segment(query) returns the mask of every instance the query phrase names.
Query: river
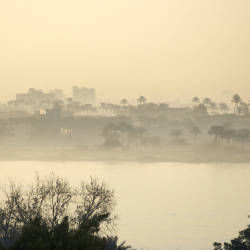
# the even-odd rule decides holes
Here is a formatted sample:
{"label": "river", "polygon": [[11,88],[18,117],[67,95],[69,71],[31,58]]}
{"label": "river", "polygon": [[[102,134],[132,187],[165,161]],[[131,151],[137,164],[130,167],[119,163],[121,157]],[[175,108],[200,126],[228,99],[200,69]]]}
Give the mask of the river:
{"label": "river", "polygon": [[250,206],[250,164],[202,164],[168,163],[104,162],[22,162],[8,161],[0,163],[0,184],[8,183],[8,180],[13,180],[19,183],[28,184],[34,180],[36,171],[41,176],[48,175],[52,172],[59,176],[67,178],[72,184],[77,185],[83,180],[88,180],[90,176],[98,177],[105,181],[110,187],[114,189],[117,203],[116,211],[119,216],[118,225],[118,235],[121,240],[125,240],[135,248],[149,250],[204,250],[213,249],[212,245],[214,241],[225,242],[238,235],[238,231],[242,230],[249,224]]}

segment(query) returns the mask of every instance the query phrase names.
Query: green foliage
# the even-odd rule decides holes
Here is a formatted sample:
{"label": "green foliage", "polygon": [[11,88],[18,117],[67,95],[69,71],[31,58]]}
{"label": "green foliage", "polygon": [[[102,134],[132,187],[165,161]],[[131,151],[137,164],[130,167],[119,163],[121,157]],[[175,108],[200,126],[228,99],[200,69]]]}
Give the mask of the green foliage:
{"label": "green foliage", "polygon": [[21,187],[12,183],[6,193],[6,200],[2,202],[0,209],[0,240],[3,244],[0,248],[0,250],[100,250],[104,250],[109,242],[109,237],[102,237],[111,232],[115,218],[113,214],[113,209],[115,204],[113,190],[108,189],[104,183],[92,177],[89,183],[82,183],[80,187],[73,189],[66,180],[56,177],[52,174],[50,177],[42,180],[37,176],[35,185],[30,186],[26,191]]}
{"label": "green foliage", "polygon": [[41,217],[37,217],[22,228],[21,234],[19,238],[9,250],[77,250],[126,250],[132,248],[129,246],[125,246],[125,242],[122,242],[119,246],[117,242],[119,238],[115,237],[102,237],[98,235],[100,228],[101,223],[110,216],[108,214],[94,216],[86,222],[84,218],[78,227],[70,230],[68,217],[64,217],[63,221],[59,224],[53,229],[50,229],[47,224],[43,221]]}
{"label": "green foliage", "polygon": [[45,250],[50,249],[51,234],[50,233],[47,224],[43,221],[41,217],[36,217],[35,219],[30,221],[28,224],[23,226],[20,237],[19,238],[10,249],[13,250],[27,250],[25,249],[34,250]]}
{"label": "green foliage", "polygon": [[230,243],[224,243],[224,246],[220,243],[215,242],[213,245],[214,246],[214,250],[250,250],[250,225],[244,230],[239,232],[239,236],[236,238],[232,239]]}
{"label": "green foliage", "polygon": [[131,249],[131,247],[130,246],[126,246],[125,243],[126,243],[125,241],[120,244],[118,244],[118,237],[111,237],[107,239],[107,242],[105,250],[124,250]]}
{"label": "green foliage", "polygon": [[23,227],[21,234],[19,238],[10,249],[11,250],[72,250],[81,250],[85,249],[98,250],[102,250],[106,247],[106,242],[105,238],[98,236],[93,232],[99,232],[99,227],[102,222],[103,217],[99,216],[98,220],[92,219],[92,223],[81,223],[78,228],[69,230],[69,224],[68,217],[64,217],[62,223],[58,224],[54,229],[50,229],[46,223],[42,221],[42,218],[38,217],[33,220],[29,223]]}
{"label": "green foliage", "polygon": [[211,126],[208,132],[209,135],[214,136],[214,140],[215,144],[219,144],[220,143],[224,140],[228,143],[233,140],[233,141],[238,142],[242,145],[247,144],[245,143],[250,142],[250,129],[247,129],[247,128],[235,130],[236,129],[229,129],[224,126],[218,125],[220,126]]}
{"label": "green foliage", "polygon": [[141,127],[137,127],[129,123],[121,121],[122,122],[115,123],[111,123],[104,127],[102,131],[102,135],[105,139],[104,145],[103,146],[107,148],[123,147],[130,148],[134,148],[141,144],[142,144],[144,136],[144,135],[146,131],[145,129]]}
{"label": "green foliage", "polygon": [[204,106],[206,105],[200,103],[199,105],[194,106],[193,110],[194,114],[201,116],[207,116],[208,114],[207,110],[207,106]]}

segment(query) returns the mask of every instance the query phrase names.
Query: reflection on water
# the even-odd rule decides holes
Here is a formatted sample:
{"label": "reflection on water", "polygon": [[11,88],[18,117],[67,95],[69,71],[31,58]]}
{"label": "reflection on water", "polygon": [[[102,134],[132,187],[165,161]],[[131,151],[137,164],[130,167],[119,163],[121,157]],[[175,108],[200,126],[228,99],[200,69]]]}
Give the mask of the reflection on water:
{"label": "reflection on water", "polygon": [[51,171],[62,177],[67,177],[70,182],[77,185],[80,181],[88,179],[91,175],[101,178],[115,189],[117,202],[117,212],[119,216],[119,231],[120,239],[125,240],[138,249],[155,249],[206,250],[211,249],[214,241],[227,241],[236,236],[239,230],[243,229],[249,224],[250,204],[250,164],[218,164],[202,164],[198,165],[178,163],[110,163],[94,162],[0,162],[0,183],[5,183],[10,179],[29,184],[34,178],[36,170],[41,175],[48,175]]}

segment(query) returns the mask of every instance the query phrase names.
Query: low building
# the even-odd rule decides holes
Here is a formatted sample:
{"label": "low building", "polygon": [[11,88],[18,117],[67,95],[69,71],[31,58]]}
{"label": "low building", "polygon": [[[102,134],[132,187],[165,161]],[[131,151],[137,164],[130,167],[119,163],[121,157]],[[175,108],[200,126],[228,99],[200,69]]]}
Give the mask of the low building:
{"label": "low building", "polygon": [[46,102],[53,102],[56,98],[54,93],[45,93],[41,90],[37,90],[32,88],[30,88],[28,92],[29,93],[26,93],[16,94],[16,101],[19,102],[35,103]]}

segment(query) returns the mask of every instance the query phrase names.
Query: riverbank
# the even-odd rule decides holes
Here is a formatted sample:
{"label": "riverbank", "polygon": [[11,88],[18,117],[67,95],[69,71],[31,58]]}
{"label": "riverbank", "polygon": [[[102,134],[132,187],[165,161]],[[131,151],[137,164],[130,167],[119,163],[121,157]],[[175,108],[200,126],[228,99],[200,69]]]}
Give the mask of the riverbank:
{"label": "riverbank", "polygon": [[0,147],[0,161],[118,161],[151,162],[171,162],[204,163],[217,162],[240,163],[250,163],[250,150],[243,149],[226,147],[198,146],[186,146],[172,146],[156,149],[148,149],[135,151],[118,149],[116,150],[89,149],[79,146],[58,147],[54,146],[10,146]]}

